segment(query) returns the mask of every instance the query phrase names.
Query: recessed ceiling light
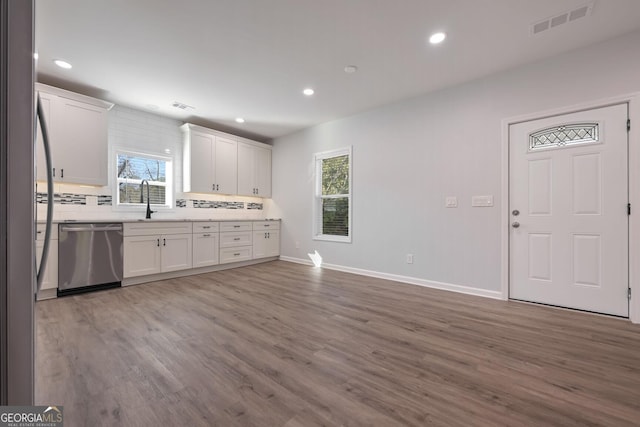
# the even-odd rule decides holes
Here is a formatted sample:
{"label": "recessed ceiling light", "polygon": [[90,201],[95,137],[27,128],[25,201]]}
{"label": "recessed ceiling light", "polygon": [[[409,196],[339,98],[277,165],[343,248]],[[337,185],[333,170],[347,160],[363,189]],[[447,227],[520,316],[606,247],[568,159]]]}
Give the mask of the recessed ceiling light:
{"label": "recessed ceiling light", "polygon": [[238,117],[234,120],[238,123],[244,123],[245,121],[245,119],[241,117]]}
{"label": "recessed ceiling light", "polygon": [[430,36],[429,41],[432,44],[438,44],[444,41],[446,37],[446,34],[443,32],[436,32]]}
{"label": "recessed ceiling light", "polygon": [[310,96],[314,94],[315,93],[313,89],[309,88],[307,88],[303,90],[303,94],[307,96]]}
{"label": "recessed ceiling light", "polygon": [[72,67],[73,66],[69,63],[63,60],[61,60],[57,59],[59,60],[54,60],[54,63],[59,67],[65,69],[71,69]]}
{"label": "recessed ceiling light", "polygon": [[344,70],[346,74],[347,73],[355,73],[358,69],[358,67],[354,65],[347,65],[349,66],[345,66]]}
{"label": "recessed ceiling light", "polygon": [[167,148],[167,149],[164,150],[166,154],[170,154],[171,152],[171,150]]}

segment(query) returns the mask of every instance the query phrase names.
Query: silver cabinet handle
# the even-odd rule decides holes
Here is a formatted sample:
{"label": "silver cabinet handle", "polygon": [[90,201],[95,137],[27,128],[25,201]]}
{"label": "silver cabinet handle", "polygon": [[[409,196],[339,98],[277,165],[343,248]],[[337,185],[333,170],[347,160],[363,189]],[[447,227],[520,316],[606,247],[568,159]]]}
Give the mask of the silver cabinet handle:
{"label": "silver cabinet handle", "polygon": [[513,222],[512,225],[513,228],[518,228],[520,227],[520,223],[516,221],[517,222]]}

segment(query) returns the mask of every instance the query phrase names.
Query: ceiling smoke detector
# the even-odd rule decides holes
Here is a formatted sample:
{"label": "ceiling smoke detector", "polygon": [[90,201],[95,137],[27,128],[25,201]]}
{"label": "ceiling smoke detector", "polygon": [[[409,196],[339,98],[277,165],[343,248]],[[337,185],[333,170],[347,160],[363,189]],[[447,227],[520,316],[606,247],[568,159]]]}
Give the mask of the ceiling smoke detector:
{"label": "ceiling smoke detector", "polygon": [[176,108],[183,110],[191,109],[195,109],[195,107],[176,101],[174,101],[171,105]]}
{"label": "ceiling smoke detector", "polygon": [[535,35],[548,30],[591,15],[593,10],[594,2],[588,3],[573,9],[556,15],[535,23],[530,26],[531,34]]}

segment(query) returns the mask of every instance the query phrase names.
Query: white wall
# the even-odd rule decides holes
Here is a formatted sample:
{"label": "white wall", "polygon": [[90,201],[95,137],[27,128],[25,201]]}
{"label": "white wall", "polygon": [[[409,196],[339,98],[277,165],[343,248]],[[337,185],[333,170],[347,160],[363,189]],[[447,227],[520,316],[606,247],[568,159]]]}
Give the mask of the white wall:
{"label": "white wall", "polygon": [[[282,256],[304,259],[307,253],[317,249],[327,263],[354,268],[492,291],[500,291],[501,252],[501,157],[502,119],[640,91],[640,31],[624,37],[455,87],[324,124],[275,140],[273,156],[273,199],[269,205],[268,215],[283,218]],[[353,145],[353,242],[349,244],[316,241],[312,239],[313,153]],[[494,195],[494,208],[471,208],[471,195]],[[457,195],[459,208],[445,209],[444,198]],[[407,253],[414,253],[414,265],[405,264]]]}

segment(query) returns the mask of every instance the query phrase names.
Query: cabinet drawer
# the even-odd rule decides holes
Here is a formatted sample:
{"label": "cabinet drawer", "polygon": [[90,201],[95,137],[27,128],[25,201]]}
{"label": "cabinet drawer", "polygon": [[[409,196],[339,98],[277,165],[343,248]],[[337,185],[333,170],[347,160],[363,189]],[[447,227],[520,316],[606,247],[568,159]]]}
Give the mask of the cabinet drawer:
{"label": "cabinet drawer", "polygon": [[220,233],[220,247],[222,248],[244,246],[252,246],[252,232],[228,232],[226,233]]}
{"label": "cabinet drawer", "polygon": [[[39,241],[43,241],[45,236],[46,228],[46,224],[42,223],[38,223],[36,227],[36,240]],[[53,240],[58,240],[58,224],[54,223],[51,224],[51,228],[50,239]]]}
{"label": "cabinet drawer", "polygon": [[268,230],[279,230],[280,228],[280,221],[254,221],[253,224],[253,231]]}
{"label": "cabinet drawer", "polygon": [[252,247],[248,246],[249,247],[228,248],[220,249],[220,264],[230,263],[248,260],[252,259]]}
{"label": "cabinet drawer", "polygon": [[192,223],[179,221],[175,222],[164,222],[158,221],[148,222],[140,221],[142,222],[124,223],[123,227],[124,236],[141,236],[160,235],[183,234],[192,233]]}
{"label": "cabinet drawer", "polygon": [[193,225],[193,233],[197,233],[218,232],[219,230],[219,223],[217,222],[194,222]]}
{"label": "cabinet drawer", "polygon": [[233,231],[252,231],[252,223],[249,221],[243,221],[241,222],[224,222],[220,223],[220,232]]}

